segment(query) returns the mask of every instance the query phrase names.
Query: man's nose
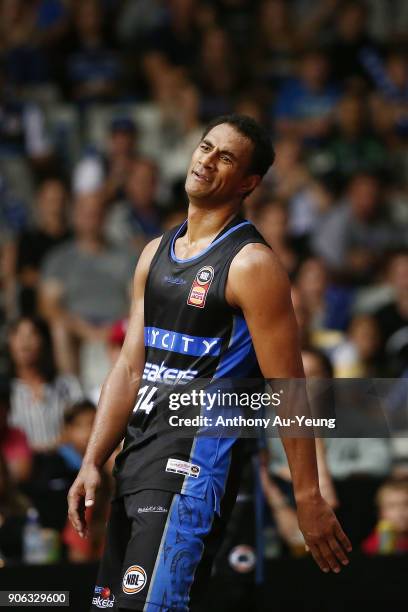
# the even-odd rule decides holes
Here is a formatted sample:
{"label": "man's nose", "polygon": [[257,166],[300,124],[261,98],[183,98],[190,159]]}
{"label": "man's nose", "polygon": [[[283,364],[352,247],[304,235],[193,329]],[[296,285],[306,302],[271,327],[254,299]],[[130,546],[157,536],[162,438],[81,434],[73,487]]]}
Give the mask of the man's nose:
{"label": "man's nose", "polygon": [[210,168],[214,167],[216,158],[216,152],[217,151],[213,150],[211,151],[205,152],[201,155],[200,162],[204,168]]}

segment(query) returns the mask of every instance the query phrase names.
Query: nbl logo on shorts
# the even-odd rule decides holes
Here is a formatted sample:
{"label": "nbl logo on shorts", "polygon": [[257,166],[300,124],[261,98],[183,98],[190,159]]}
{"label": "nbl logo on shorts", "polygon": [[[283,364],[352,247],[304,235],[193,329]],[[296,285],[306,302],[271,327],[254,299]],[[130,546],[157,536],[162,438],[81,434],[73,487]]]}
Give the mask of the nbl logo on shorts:
{"label": "nbl logo on shorts", "polygon": [[187,302],[188,305],[193,306],[200,308],[204,308],[208,291],[214,277],[214,271],[213,267],[209,266],[203,266],[198,272],[192,284]]}
{"label": "nbl logo on shorts", "polygon": [[123,578],[122,585],[122,589],[124,593],[129,594],[135,594],[139,592],[143,589],[146,584],[147,580],[147,576],[145,570],[141,566],[135,565],[131,565],[126,571]]}

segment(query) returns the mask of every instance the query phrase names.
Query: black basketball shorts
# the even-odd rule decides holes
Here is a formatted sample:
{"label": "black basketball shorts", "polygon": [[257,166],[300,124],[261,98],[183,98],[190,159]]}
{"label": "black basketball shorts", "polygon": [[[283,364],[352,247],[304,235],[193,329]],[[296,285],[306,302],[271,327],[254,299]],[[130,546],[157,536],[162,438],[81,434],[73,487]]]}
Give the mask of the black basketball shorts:
{"label": "black basketball shorts", "polygon": [[112,503],[104,555],[101,562],[92,602],[91,612],[102,609],[120,610],[124,609],[148,612],[184,612],[192,609],[193,601],[200,601],[200,594],[204,592],[211,570],[212,562],[222,540],[225,525],[214,510],[214,495],[210,485],[205,499],[200,499],[187,495],[159,490],[145,490],[116,499]]}

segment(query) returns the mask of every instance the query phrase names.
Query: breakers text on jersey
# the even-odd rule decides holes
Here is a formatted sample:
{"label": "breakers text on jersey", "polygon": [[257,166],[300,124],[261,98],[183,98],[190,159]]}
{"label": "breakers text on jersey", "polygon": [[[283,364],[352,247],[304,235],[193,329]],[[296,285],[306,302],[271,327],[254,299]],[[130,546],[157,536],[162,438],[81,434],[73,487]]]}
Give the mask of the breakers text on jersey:
{"label": "breakers text on jersey", "polygon": [[193,379],[197,376],[198,372],[197,370],[193,370],[187,369],[187,370],[165,367],[163,361],[160,365],[148,362],[146,361],[142,378],[150,382],[159,382],[171,385],[180,384],[185,384]]}

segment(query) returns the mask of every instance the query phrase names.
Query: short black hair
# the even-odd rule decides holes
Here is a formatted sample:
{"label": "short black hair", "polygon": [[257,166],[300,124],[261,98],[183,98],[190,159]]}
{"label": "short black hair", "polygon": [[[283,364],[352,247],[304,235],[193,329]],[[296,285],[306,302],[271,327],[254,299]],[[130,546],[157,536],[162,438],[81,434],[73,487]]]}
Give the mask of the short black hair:
{"label": "short black hair", "polygon": [[94,403],[88,399],[84,399],[76,402],[72,404],[65,410],[64,415],[64,425],[71,425],[75,420],[79,416],[84,413],[89,412],[96,413],[96,407]]}
{"label": "short black hair", "polygon": [[250,173],[263,177],[275,160],[275,154],[271,139],[268,131],[250,116],[233,113],[216,117],[207,124],[202,135],[202,141],[212,129],[217,126],[225,123],[233,127],[253,144],[252,162],[250,168]]}

